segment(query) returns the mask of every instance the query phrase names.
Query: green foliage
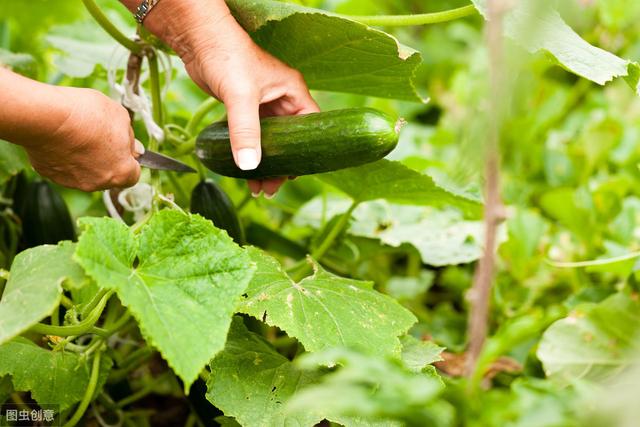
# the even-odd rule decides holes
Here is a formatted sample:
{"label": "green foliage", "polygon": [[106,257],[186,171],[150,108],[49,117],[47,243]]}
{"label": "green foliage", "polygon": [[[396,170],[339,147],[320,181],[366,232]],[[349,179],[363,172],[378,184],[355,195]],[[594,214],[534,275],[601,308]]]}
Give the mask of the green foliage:
{"label": "green foliage", "polygon": [[[29,391],[34,399],[39,403],[59,405],[59,410],[63,411],[82,399],[89,381],[91,365],[86,358],[74,353],[57,352],[43,349],[23,338],[19,337],[0,346],[0,375],[10,375],[14,390],[20,391]],[[106,380],[112,361],[106,357],[101,360],[99,381],[98,379],[98,391]]]}
{"label": "green foliage", "polygon": [[25,331],[31,326],[50,315],[59,304],[63,285],[74,287],[82,284],[85,280],[83,270],[71,259],[76,245],[69,242],[63,242],[56,246],[50,245],[40,246],[24,251],[17,255],[11,267],[10,276],[5,288],[0,304],[0,344],[4,343],[19,334]]}
{"label": "green foliage", "polygon": [[470,196],[455,193],[440,186],[430,177],[419,173],[397,162],[386,160],[381,160],[367,165],[319,175],[321,180],[341,190],[357,202],[361,202],[379,199],[385,199],[391,202],[402,204],[415,205],[455,206],[471,213],[477,214],[480,209],[480,202]]}
{"label": "green foliage", "polygon": [[[548,1],[537,1],[527,0],[521,2],[506,14],[504,27],[505,35],[512,39],[530,52],[547,51],[564,67],[576,74],[602,85],[618,77],[626,77],[629,73],[630,63],[606,51],[591,45],[583,39],[570,27],[566,24],[558,12],[548,5]],[[486,0],[473,0],[474,4],[487,17]]]}
{"label": "green foliage", "polygon": [[416,320],[414,316],[392,299],[372,289],[372,283],[345,279],[329,273],[310,259],[314,269],[314,274],[297,283],[291,280],[281,268],[276,260],[256,249],[249,249],[250,256],[257,266],[256,272],[238,309],[267,323],[278,327],[300,341],[308,351],[317,351],[337,346],[354,348],[369,354],[386,355],[400,355],[400,343],[397,337],[405,333]]}
{"label": "green foliage", "polygon": [[317,365],[332,366],[341,365],[336,371],[323,376],[319,384],[307,387],[294,397],[288,404],[288,410],[292,412],[313,410],[321,401],[323,410],[330,414],[327,419],[346,425],[378,425],[379,421],[400,425],[417,426],[422,425],[445,426],[449,425],[452,417],[451,408],[441,402],[434,401],[443,388],[441,381],[432,376],[408,371],[397,362],[368,357],[342,349],[336,349],[305,356],[300,361],[301,366],[307,369],[317,369]]}
{"label": "green foliage", "polygon": [[124,224],[111,219],[85,218],[80,225],[86,229],[79,240],[75,258],[100,287],[115,289],[124,306],[128,307],[139,323],[142,332],[148,342],[159,349],[163,356],[188,387],[211,358],[223,347],[236,300],[244,291],[254,271],[248,256],[222,231],[213,227],[211,223],[199,217],[172,211],[160,211],[136,235]]}
{"label": "green foliage", "polygon": [[[347,16],[441,12],[464,5],[460,1],[363,0],[231,0],[233,13],[261,46],[302,72],[322,110],[370,107],[407,120],[397,147],[385,160],[361,167],[289,181],[272,200],[251,197],[244,182],[206,173],[187,175],[143,172],[141,180],[155,187],[154,201],[139,212],[122,211],[123,222],[106,218],[105,195],[58,189],[81,226],[80,242],[30,248],[18,245],[31,230],[21,211],[22,177],[34,177],[23,150],[0,142],[0,268],[0,300],[0,401],[61,404],[60,424],[79,419],[79,424],[172,425],[220,423],[229,426],[301,425],[527,427],[636,426],[638,381],[640,189],[639,98],[640,8],[628,1],[514,1],[504,18],[503,96],[500,129],[500,178],[504,220],[499,227],[494,284],[490,294],[488,336],[471,377],[461,379],[469,340],[468,317],[475,300],[469,291],[483,246],[482,189],[490,103],[490,66],[485,35],[487,22],[479,15],[436,25],[372,29]],[[26,76],[62,86],[91,87],[110,94],[105,68],[111,65],[117,82],[123,80],[125,51],[85,13],[77,0],[0,1],[0,63]],[[224,115],[223,106],[200,91],[176,59],[160,78],[149,77],[147,60],[142,69],[142,91],[167,84],[155,106],[164,116],[165,139],[158,149],[197,167],[191,151],[198,131]],[[228,194],[251,247],[241,248],[203,217],[180,212],[191,203],[189,192],[201,179],[211,179]],[[128,37],[136,30],[132,17],[117,0],[97,0],[108,19]],[[136,137],[149,144],[139,113],[132,122]],[[95,360],[101,362],[96,388],[88,380]],[[420,103],[417,92],[431,94],[430,103]],[[135,190],[119,197],[135,203]],[[485,0],[473,1],[484,13]]]}
{"label": "green foliage", "polygon": [[[329,14],[322,10],[306,8],[286,3],[267,0],[232,0],[227,3],[242,26],[252,35],[257,44],[286,63],[302,72],[309,87],[313,89],[325,90],[414,101],[420,101],[413,82],[413,74],[421,62],[420,53],[403,45],[387,34],[350,20]],[[283,43],[283,40],[296,40],[296,43]]]}
{"label": "green foliage", "polygon": [[314,411],[302,411],[295,413],[285,413],[285,404],[295,393],[298,389],[317,382],[319,374],[302,371],[286,358],[280,354],[260,336],[247,330],[240,317],[236,317],[231,326],[225,349],[210,362],[211,374],[207,386],[207,399],[224,411],[226,415],[234,417],[242,426],[284,426],[292,424],[303,425],[313,425],[321,421],[324,417]]}
{"label": "green foliage", "polygon": [[599,304],[586,304],[578,307],[567,317],[556,322],[544,333],[537,353],[544,366],[547,375],[566,381],[581,379],[603,380],[637,363],[640,352],[640,343],[637,338],[640,327],[640,303],[624,294],[615,294]]}

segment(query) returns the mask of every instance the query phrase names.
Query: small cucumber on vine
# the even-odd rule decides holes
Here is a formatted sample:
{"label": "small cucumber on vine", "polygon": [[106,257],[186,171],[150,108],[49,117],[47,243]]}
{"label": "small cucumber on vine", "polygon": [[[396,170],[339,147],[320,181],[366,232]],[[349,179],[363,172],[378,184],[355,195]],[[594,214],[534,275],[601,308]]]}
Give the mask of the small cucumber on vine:
{"label": "small cucumber on vine", "polygon": [[70,213],[61,195],[48,183],[44,181],[36,181],[26,184],[24,197],[20,202],[19,212],[22,222],[24,244],[29,247],[45,244],[55,244],[63,240],[76,240],[76,234]]}
{"label": "small cucumber on vine", "polygon": [[225,176],[250,179],[259,179],[282,176],[299,176],[332,171],[357,166],[379,160],[393,150],[397,144],[403,121],[394,119],[382,112],[368,108],[353,108],[304,115],[268,117],[261,120],[261,136],[262,158],[260,165],[254,170],[243,171],[236,166],[232,155],[227,122],[215,123],[204,129],[199,135],[196,142],[196,153],[204,165],[212,171]]}
{"label": "small cucumber on vine", "polygon": [[244,231],[240,222],[234,205],[229,197],[220,186],[211,180],[202,180],[194,188],[191,195],[190,209],[192,213],[196,213],[212,221],[215,226],[226,231],[229,235],[237,244],[244,244]]}

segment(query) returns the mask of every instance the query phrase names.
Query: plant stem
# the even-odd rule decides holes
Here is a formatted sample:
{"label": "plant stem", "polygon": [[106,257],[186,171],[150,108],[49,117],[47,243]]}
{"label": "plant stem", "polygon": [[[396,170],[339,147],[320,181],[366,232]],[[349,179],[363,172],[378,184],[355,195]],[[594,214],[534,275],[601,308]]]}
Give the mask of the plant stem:
{"label": "plant stem", "polygon": [[63,427],[73,427],[80,421],[93,398],[98,381],[100,366],[101,353],[99,350],[94,357],[88,386],[82,399],[71,419],[66,422]]}
{"label": "plant stem", "polygon": [[[154,120],[158,126],[163,127],[163,115],[159,72],[157,54],[152,50],[147,53],[147,57],[149,64],[149,77]],[[159,171],[155,170],[151,170],[151,183],[157,194],[161,194],[161,183]],[[149,138],[149,149],[152,151],[158,151],[159,143],[152,137]]]}
{"label": "plant stem", "polygon": [[113,293],[113,291],[108,291],[102,298],[93,310],[82,321],[75,325],[63,326],[55,326],[38,323],[29,329],[34,332],[45,335],[66,336],[73,336],[82,335],[87,333],[91,333],[102,336],[106,335],[108,331],[104,329],[95,327],[94,324],[98,321],[107,302]]}
{"label": "plant stem", "polygon": [[[355,208],[359,205],[359,201],[353,201],[349,208],[339,219],[320,244],[309,256],[319,262],[321,259],[331,247],[340,234],[346,229],[349,220]],[[307,259],[302,259],[288,269],[287,272],[293,279],[297,281],[302,279],[310,270],[310,266]]]}
{"label": "plant stem", "polygon": [[185,129],[190,136],[193,137],[196,131],[198,126],[208,113],[212,111],[220,103],[214,98],[208,98],[198,106],[195,112],[187,124]]}
{"label": "plant stem", "polygon": [[112,335],[118,331],[126,325],[132,317],[130,312],[127,310],[113,325],[107,328],[107,332],[109,336]]}
{"label": "plant stem", "polygon": [[485,160],[485,187],[486,201],[484,219],[485,230],[484,245],[484,253],[476,268],[472,288],[469,294],[470,310],[468,321],[468,329],[469,345],[466,362],[466,373],[469,378],[473,378],[477,367],[478,358],[484,347],[488,332],[489,312],[496,259],[497,241],[497,230],[500,223],[504,220],[505,214],[500,195],[500,133],[503,116],[501,112],[505,85],[505,79],[503,67],[502,20],[505,9],[502,0],[488,0],[487,4],[489,17],[487,25],[487,41],[489,53],[489,71],[491,83],[490,94],[490,103]]}
{"label": "plant stem", "polygon": [[319,261],[326,253],[331,247],[336,239],[345,229],[348,225],[348,222],[355,208],[359,205],[359,201],[353,201],[349,209],[345,212],[326,236],[319,246],[312,252],[311,257]]}
{"label": "plant stem", "polygon": [[121,32],[115,26],[100,9],[94,0],[82,0],[85,7],[92,16],[97,22],[113,39],[133,53],[141,53],[143,46],[130,39]]}
{"label": "plant stem", "polygon": [[115,403],[118,408],[123,408],[130,404],[131,404],[153,392],[157,388],[157,384],[165,379],[170,373],[168,372],[157,377],[147,384],[142,388],[136,392]]}
{"label": "plant stem", "polygon": [[161,95],[161,91],[159,71],[157,54],[153,51],[149,51],[147,55],[149,63],[149,77],[151,88],[151,95],[154,121],[161,127],[163,127],[163,109]]}
{"label": "plant stem", "polygon": [[357,21],[363,24],[373,26],[395,26],[415,26],[442,23],[458,19],[476,14],[477,12],[474,5],[469,5],[462,7],[440,12],[420,14],[404,15],[391,15],[369,16],[358,16],[340,15],[346,18]]}

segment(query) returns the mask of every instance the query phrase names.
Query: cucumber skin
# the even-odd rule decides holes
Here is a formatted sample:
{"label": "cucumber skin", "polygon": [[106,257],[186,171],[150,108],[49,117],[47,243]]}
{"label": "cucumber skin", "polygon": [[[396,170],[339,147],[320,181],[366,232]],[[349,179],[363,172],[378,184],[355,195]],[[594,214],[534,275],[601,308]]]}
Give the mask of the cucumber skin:
{"label": "cucumber skin", "polygon": [[357,166],[379,160],[384,157],[397,146],[399,135],[398,122],[386,114],[370,108],[354,108],[295,116],[280,116],[261,119],[261,135],[262,157],[261,163],[255,170],[245,171],[238,168],[234,162],[231,150],[228,127],[226,122],[215,123],[204,129],[197,138],[196,147],[196,154],[207,168],[218,174],[235,178],[258,179],[282,176],[299,176],[327,172]]}
{"label": "cucumber skin", "polygon": [[211,220],[216,227],[225,230],[234,241],[240,245],[244,244],[244,231],[240,222],[234,205],[226,193],[214,182],[210,180],[202,180],[192,190],[190,206],[190,212],[199,214],[205,218]]}
{"label": "cucumber skin", "polygon": [[35,181],[27,184],[25,199],[21,208],[21,218],[23,222],[23,240],[27,248],[45,244],[56,244],[60,241],[67,240],[76,240],[76,234],[70,213],[61,195],[48,183],[44,181]]}

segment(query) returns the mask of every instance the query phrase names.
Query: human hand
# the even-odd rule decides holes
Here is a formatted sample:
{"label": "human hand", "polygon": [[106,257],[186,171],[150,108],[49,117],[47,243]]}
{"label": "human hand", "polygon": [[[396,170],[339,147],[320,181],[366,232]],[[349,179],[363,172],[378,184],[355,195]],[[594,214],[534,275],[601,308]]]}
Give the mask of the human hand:
{"label": "human hand", "polygon": [[140,167],[135,158],[136,147],[128,113],[126,109],[100,92],[90,89],[63,87],[52,88],[57,92],[57,101],[55,105],[65,110],[66,118],[49,134],[32,136],[21,144],[26,149],[32,165],[39,174],[63,186],[88,191],[93,191],[118,187],[126,187],[134,185],[139,179]]}
{"label": "human hand", "polygon": [[[312,98],[301,74],[259,48],[241,28],[233,21],[229,26],[237,26],[238,32],[230,31],[224,46],[219,47],[220,39],[213,45],[204,42],[193,52],[185,57],[185,66],[192,79],[204,90],[222,101],[226,105],[232,150],[236,163],[240,169],[248,170],[257,168],[261,158],[260,133],[260,117],[279,115],[305,114],[319,111],[318,106]],[[263,190],[267,197],[272,196],[287,178],[276,178],[262,181],[251,180],[247,183],[255,196]],[[227,19],[234,20],[230,15]]]}
{"label": "human hand", "polygon": [[[320,111],[312,97],[301,74],[258,47],[234,19],[223,0],[163,0],[151,11],[144,25],[170,45],[182,59],[190,76],[204,91],[222,101],[226,106],[233,154],[237,165],[244,170],[256,169],[261,159],[260,138],[260,116],[305,114]],[[263,181],[249,181],[249,186],[254,196],[263,191],[268,197],[273,195],[286,178],[279,178]],[[132,9],[137,0],[123,0]]]}

